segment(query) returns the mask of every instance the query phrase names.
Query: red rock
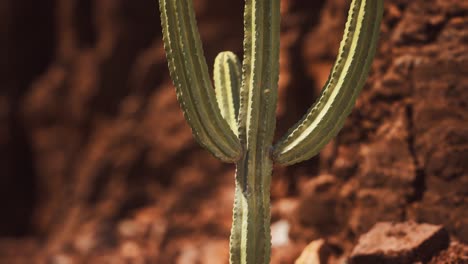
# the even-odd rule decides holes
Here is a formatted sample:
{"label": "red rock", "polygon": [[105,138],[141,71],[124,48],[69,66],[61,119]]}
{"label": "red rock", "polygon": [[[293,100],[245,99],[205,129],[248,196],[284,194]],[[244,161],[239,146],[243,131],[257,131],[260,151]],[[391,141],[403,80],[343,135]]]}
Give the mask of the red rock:
{"label": "red rock", "polygon": [[369,263],[392,264],[408,264],[420,261],[426,261],[430,259],[440,251],[448,247],[449,241],[449,237],[447,231],[441,226],[426,224],[418,224],[414,222],[393,223],[387,222],[382,222],[376,224],[369,232],[361,236],[357,245],[352,252],[348,262],[351,264],[365,264]]}

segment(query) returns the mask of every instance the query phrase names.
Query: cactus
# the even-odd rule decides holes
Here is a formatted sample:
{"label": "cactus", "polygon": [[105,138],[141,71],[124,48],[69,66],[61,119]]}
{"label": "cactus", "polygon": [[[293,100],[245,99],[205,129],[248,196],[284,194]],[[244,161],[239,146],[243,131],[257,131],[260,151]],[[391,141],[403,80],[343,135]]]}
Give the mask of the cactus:
{"label": "cactus", "polygon": [[337,59],[319,98],[298,123],[273,147],[279,66],[280,0],[246,0],[244,15],[244,57],[241,65],[236,55],[231,52],[222,52],[216,57],[214,69],[214,88],[209,76],[196,23],[192,0],[159,0],[164,42],[171,76],[175,85],[178,99],[195,138],[203,146],[223,161],[236,163],[235,195],[230,243],[230,264],[254,264],[269,263],[271,247],[270,222],[270,186],[273,162],[284,165],[290,165],[310,158],[318,153],[338,132],[349,114],[366,79],[376,48],[383,8],[383,0],[352,0],[343,38]]}

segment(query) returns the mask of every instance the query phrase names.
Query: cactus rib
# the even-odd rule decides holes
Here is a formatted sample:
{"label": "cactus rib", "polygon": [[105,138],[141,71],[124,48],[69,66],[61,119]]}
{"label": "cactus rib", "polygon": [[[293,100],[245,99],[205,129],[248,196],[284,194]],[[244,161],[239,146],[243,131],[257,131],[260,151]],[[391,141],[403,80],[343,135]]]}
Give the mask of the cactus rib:
{"label": "cactus rib", "polygon": [[198,142],[223,161],[234,162],[238,160],[241,154],[241,146],[238,139],[222,116],[216,102],[214,90],[208,74],[208,70],[204,56],[194,14],[192,1],[176,0],[160,0],[161,17],[166,54],[169,63],[170,73],[176,87],[177,95],[187,121],[191,127],[194,135]]}
{"label": "cactus rib", "polygon": [[238,128],[237,124],[239,109],[239,95],[241,83],[241,66],[238,58],[234,53],[226,51],[227,52],[222,52],[216,57],[214,67],[214,79],[216,98],[223,117],[227,122],[235,134],[238,135]]}
{"label": "cactus rib", "polygon": [[338,57],[333,67],[329,78],[318,100],[309,110],[302,120],[298,122],[274,148],[273,155],[275,162],[286,165],[293,164],[310,158],[318,153],[339,131],[343,125],[345,119],[349,114],[361,89],[364,84],[374,56],[379,33],[379,27],[383,11],[383,0],[352,0],[350,10],[343,39],[340,48]]}

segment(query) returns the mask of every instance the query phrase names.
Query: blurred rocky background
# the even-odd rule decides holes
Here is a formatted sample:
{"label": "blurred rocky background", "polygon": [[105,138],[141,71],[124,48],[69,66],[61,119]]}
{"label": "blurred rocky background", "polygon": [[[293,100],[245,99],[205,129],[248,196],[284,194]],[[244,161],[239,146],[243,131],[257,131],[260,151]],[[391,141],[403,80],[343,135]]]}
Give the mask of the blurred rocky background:
{"label": "blurred rocky background", "polygon": [[[0,8],[0,263],[40,263],[63,264],[86,263],[193,263],[208,264],[227,263],[234,181],[234,167],[218,161],[195,143],[180,111],[168,72],[162,45],[157,0],[1,0]],[[370,76],[353,112],[342,131],[316,158],[296,166],[275,168],[272,185],[273,263],[293,263],[310,241],[329,244],[329,263],[344,263],[360,238],[378,222],[410,221],[443,226],[452,240],[448,249],[431,253],[432,263],[468,263],[468,195],[468,2],[463,0],[386,0],[380,45]],[[277,138],[294,124],[314,101],[327,77],[341,41],[349,0],[282,0],[281,69]],[[207,60],[211,66],[217,53],[226,49],[242,55],[242,14],[244,1],[194,0]]]}

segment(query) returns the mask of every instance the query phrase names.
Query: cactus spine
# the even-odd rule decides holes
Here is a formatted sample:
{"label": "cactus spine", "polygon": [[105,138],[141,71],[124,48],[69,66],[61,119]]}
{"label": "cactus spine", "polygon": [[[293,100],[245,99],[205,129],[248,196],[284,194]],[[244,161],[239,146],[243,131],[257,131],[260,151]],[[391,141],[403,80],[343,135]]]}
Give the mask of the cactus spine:
{"label": "cactus spine", "polygon": [[279,66],[280,0],[246,0],[244,15],[244,55],[241,68],[239,60],[232,52],[222,52],[216,57],[214,71],[214,89],[210,80],[195,19],[192,0],[159,0],[164,40],[171,76],[176,87],[177,96],[194,136],[199,143],[223,161],[236,163],[235,197],[230,245],[230,264],[265,264],[270,262],[270,182],[273,162],[288,165],[311,158],[338,133],[355,102],[356,98],[365,82],[375,51],[383,9],[383,0],[352,0],[344,35],[337,59],[319,98],[300,121],[273,147],[272,143],[275,127],[275,114]]}

